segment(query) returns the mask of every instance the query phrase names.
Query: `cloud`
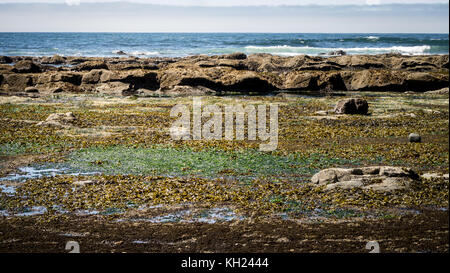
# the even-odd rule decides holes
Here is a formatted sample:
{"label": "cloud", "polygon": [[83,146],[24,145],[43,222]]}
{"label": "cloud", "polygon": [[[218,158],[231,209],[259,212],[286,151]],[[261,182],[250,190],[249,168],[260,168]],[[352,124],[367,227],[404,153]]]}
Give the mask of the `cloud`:
{"label": "cloud", "polygon": [[81,1],[79,0],[65,0],[65,3],[70,6],[79,6],[81,3]]}
{"label": "cloud", "polygon": [[[193,6],[216,7],[245,6],[276,6],[289,5],[294,6],[317,5],[325,6],[330,5],[371,5],[394,4],[416,4],[420,3],[424,4],[441,3],[448,3],[448,0],[338,0],[261,0],[248,0],[244,1],[240,0],[166,0],[82,0],[83,3],[95,3],[128,2],[144,4],[153,4],[173,6]],[[59,3],[61,4],[65,2],[68,6],[80,5],[81,1],[79,0],[0,0],[0,3]]]}
{"label": "cloud", "polygon": [[381,4],[380,0],[366,0],[366,4],[369,5],[379,5]]}
{"label": "cloud", "polygon": [[384,5],[382,0],[380,5],[367,5],[366,0],[362,0],[362,4],[357,6],[315,6],[245,7],[194,7],[141,5],[123,2],[114,4],[90,4],[88,0],[81,0],[81,5],[77,7],[69,6],[62,0],[59,5],[45,4],[36,5],[12,4],[0,6],[0,32],[26,32],[30,31],[49,32],[208,32],[282,32],[299,33],[304,32],[319,33],[323,32],[330,33],[378,33],[382,32],[397,33],[448,33],[448,4],[414,5]]}

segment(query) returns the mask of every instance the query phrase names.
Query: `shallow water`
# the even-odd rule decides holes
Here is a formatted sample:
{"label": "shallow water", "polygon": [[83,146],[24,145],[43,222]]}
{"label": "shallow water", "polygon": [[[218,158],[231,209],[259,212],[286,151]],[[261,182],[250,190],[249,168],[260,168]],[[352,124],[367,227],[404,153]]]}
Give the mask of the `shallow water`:
{"label": "shallow water", "polygon": [[213,224],[219,222],[227,222],[235,220],[242,220],[245,218],[236,214],[229,208],[214,208],[205,210],[201,212],[194,212],[189,209],[163,215],[161,215],[149,218],[144,218],[122,219],[117,220],[117,222],[123,222],[127,221],[138,222],[163,223],[196,223],[194,222]]}
{"label": "shallow water", "polygon": [[28,179],[36,179],[44,177],[54,177],[58,175],[72,175],[76,176],[85,175],[90,175],[101,174],[98,172],[83,172],[75,171],[71,169],[63,167],[59,168],[48,168],[44,166],[38,166],[34,167],[22,167],[18,168],[20,172],[10,174],[7,176],[0,178],[0,181],[15,181],[22,182]]}
{"label": "shallow water", "polygon": [[4,185],[0,185],[0,192],[4,193],[10,196],[15,194],[16,190],[16,187],[12,186]]}
{"label": "shallow water", "polygon": [[18,217],[25,216],[31,216],[42,215],[46,213],[47,212],[47,208],[42,206],[35,206],[26,211],[21,213],[17,213],[13,215],[16,216],[20,216]]}

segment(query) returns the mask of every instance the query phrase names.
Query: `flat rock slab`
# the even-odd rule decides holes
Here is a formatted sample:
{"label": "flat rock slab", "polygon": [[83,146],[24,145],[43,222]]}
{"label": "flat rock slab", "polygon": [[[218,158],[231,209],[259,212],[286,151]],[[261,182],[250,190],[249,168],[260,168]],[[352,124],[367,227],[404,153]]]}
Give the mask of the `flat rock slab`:
{"label": "flat rock slab", "polygon": [[76,119],[72,112],[67,112],[69,113],[56,113],[49,115],[49,117],[44,121],[38,123],[37,125],[40,126],[46,126],[63,127],[72,125],[75,121]]}
{"label": "flat rock slab", "polygon": [[330,190],[338,188],[347,189],[359,188],[378,191],[388,191],[388,192],[405,189],[409,188],[413,180],[417,180],[419,177],[415,172],[408,168],[385,166],[376,166],[374,167],[350,168],[349,169],[341,168],[332,168],[323,170],[313,176],[311,180],[312,184],[322,185],[326,185],[326,190]]}

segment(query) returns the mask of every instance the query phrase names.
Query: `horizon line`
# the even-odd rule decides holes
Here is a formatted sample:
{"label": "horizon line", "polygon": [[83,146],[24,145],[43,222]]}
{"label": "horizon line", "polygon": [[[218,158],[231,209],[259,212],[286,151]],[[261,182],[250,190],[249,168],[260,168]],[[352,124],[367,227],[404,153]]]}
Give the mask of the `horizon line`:
{"label": "horizon line", "polygon": [[431,32],[229,32],[225,31],[211,32],[202,32],[190,31],[186,32],[182,31],[153,31],[149,32],[129,31],[66,31],[0,31],[0,33],[41,33],[45,34],[52,33],[74,33],[97,34],[101,33],[108,34],[170,34],[215,34],[219,33],[224,34],[425,34],[446,35],[450,35],[449,31],[448,33]]}

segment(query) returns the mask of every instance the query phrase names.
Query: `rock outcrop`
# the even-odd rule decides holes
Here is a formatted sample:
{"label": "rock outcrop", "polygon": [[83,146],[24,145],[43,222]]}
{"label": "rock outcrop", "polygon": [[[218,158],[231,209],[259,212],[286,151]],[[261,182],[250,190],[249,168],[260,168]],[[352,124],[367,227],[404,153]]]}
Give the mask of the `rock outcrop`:
{"label": "rock outcrop", "polygon": [[408,168],[385,166],[378,166],[374,167],[367,167],[346,169],[344,168],[332,168],[323,170],[316,174],[311,179],[311,183],[326,187],[325,190],[330,190],[338,188],[345,189],[361,188],[362,189],[378,191],[388,191],[388,192],[410,188],[412,182],[419,179],[419,176],[412,170]]}
{"label": "rock outcrop", "polygon": [[56,56],[50,57],[0,57],[0,93],[23,93],[28,86],[36,88],[43,94],[56,91],[63,92],[100,92],[130,94],[136,93],[141,89],[150,91],[167,92],[178,89],[183,93],[204,88],[215,93],[231,92],[258,93],[263,94],[273,91],[283,90],[296,91],[402,91],[427,92],[449,87],[449,55],[411,56],[404,56],[396,54],[366,55],[345,55],[341,52],[335,52],[334,56],[325,57],[304,55],[285,57],[268,54],[253,54],[248,56],[240,52],[227,55],[215,56],[198,55],[181,58],[139,58],[126,56],[109,58],[69,57]]}

